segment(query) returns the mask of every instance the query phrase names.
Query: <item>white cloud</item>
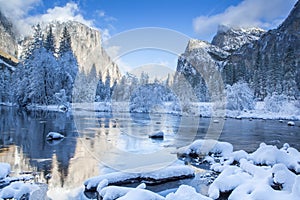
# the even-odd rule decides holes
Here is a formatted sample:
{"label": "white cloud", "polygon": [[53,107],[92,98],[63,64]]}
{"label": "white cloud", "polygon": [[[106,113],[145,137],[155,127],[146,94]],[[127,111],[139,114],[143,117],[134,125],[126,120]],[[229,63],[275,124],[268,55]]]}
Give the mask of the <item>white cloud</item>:
{"label": "white cloud", "polygon": [[201,38],[206,40],[211,39],[216,32],[219,24],[223,24],[236,27],[259,27],[265,29],[269,29],[274,28],[280,24],[287,16],[290,11],[297,0],[245,0],[236,6],[229,7],[222,13],[210,16],[199,16],[193,20],[193,26],[196,33],[198,33]]}
{"label": "white cloud", "polygon": [[31,26],[37,23],[48,23],[54,20],[57,21],[65,21],[72,20],[80,22],[88,26],[93,27],[94,24],[92,20],[86,20],[80,12],[80,10],[77,4],[73,2],[68,3],[64,6],[61,7],[59,6],[54,7],[47,10],[46,13],[37,15],[30,16],[29,13],[33,8],[41,2],[41,0],[0,0],[1,6],[1,11],[13,21],[19,31],[23,35],[28,35],[31,31]]}
{"label": "white cloud", "polygon": [[41,0],[0,0],[0,4],[1,6],[0,8],[2,12],[4,12],[5,15],[11,18],[13,18],[20,19],[27,15],[27,13],[31,10],[37,5],[41,3]]}

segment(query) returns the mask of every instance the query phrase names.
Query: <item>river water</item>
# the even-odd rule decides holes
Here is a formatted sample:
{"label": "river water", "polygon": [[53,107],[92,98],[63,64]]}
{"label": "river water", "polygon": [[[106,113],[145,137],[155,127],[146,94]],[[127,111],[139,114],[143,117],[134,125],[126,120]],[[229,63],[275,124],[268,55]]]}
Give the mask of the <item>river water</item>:
{"label": "river water", "polygon": [[[0,107],[0,162],[10,163],[13,171],[16,175],[22,172],[37,172],[38,181],[47,183],[50,190],[61,189],[68,190],[82,186],[86,179],[111,170],[125,170],[129,169],[144,170],[146,166],[152,166],[148,169],[165,166],[177,160],[175,152],[178,147],[184,146],[196,139],[201,139],[207,136],[208,127],[212,123],[210,118],[186,117],[168,114],[149,114],[111,113],[104,113],[85,110],[75,110],[71,113],[48,112],[42,111],[22,111],[12,107]],[[235,150],[243,149],[249,152],[253,151],[263,142],[281,147],[284,143],[288,143],[300,151],[300,122],[296,120],[296,126],[287,126],[287,121],[281,122],[277,120],[226,119],[224,126],[220,123],[222,131],[217,139],[232,143]],[[58,132],[66,136],[62,141],[48,142],[45,136],[52,131]],[[163,140],[149,139],[148,134],[163,130],[165,134]]]}

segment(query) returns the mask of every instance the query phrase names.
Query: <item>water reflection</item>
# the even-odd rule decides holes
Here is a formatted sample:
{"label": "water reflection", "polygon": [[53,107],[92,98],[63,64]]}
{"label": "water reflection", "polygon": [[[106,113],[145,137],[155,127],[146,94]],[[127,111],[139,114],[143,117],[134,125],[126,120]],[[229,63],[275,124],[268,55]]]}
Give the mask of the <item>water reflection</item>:
{"label": "water reflection", "polygon": [[[185,118],[181,116],[162,114],[105,113],[96,112],[85,110],[71,114],[51,112],[27,112],[9,107],[0,107],[0,161],[10,163],[15,174],[24,171],[36,171],[40,173],[39,181],[48,182],[50,190],[56,188],[70,189],[82,186],[83,181],[102,172],[104,166],[98,163],[106,164],[103,160],[109,154],[110,162],[121,168],[133,167],[138,164],[142,166],[149,164],[164,162],[162,154],[171,155],[170,160],[176,159],[176,155],[169,153],[177,147],[187,145],[195,132],[195,139],[202,139],[205,135],[210,122],[208,118],[195,119],[194,117]],[[236,150],[243,149],[247,151],[252,151],[257,148],[260,142],[264,142],[280,146],[286,142],[300,150],[300,132],[299,121],[294,128],[274,120],[241,120],[227,119],[220,140],[231,142]],[[55,144],[46,141],[46,135],[51,131],[62,133],[66,138],[60,142]],[[164,140],[153,140],[148,137],[149,133],[164,131]],[[154,153],[150,159],[143,161],[143,155]],[[123,157],[121,152],[129,152],[133,157]],[[47,177],[51,177],[48,181]]]}

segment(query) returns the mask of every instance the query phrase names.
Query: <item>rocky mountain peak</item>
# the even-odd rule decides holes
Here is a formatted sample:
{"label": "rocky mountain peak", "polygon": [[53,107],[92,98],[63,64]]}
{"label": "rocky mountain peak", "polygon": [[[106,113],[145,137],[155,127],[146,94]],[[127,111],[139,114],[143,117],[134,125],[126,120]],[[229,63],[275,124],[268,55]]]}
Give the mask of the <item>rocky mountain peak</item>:
{"label": "rocky mountain peak", "polygon": [[300,1],[297,1],[297,2],[287,18],[279,27],[278,30],[292,33],[300,35]]}
{"label": "rocky mountain peak", "polygon": [[265,31],[259,28],[235,28],[224,25],[219,25],[217,34],[213,37],[212,44],[217,46],[228,52],[232,52],[238,49],[245,44],[250,43],[259,39],[265,32]]}

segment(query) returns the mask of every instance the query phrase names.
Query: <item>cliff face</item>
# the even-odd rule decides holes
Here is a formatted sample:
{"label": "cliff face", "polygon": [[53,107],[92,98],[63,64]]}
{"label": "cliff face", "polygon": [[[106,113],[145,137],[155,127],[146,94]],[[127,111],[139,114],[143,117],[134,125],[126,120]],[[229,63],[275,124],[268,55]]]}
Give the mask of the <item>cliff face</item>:
{"label": "cliff face", "polygon": [[210,89],[217,87],[218,83],[215,71],[219,70],[221,62],[225,60],[229,55],[229,53],[216,46],[204,41],[192,39],[190,40],[184,53],[179,57],[176,71],[175,79],[181,75],[185,76],[185,79],[190,85],[194,90],[196,97],[201,101],[208,101],[210,97],[209,96],[209,91],[206,85],[210,85]]}
{"label": "cliff face", "polygon": [[97,30],[91,28],[78,22],[72,21],[68,22],[62,22],[64,23],[56,22],[52,23],[47,26],[51,25],[56,39],[57,45],[58,46],[60,37],[64,27],[66,26],[71,36],[72,48],[75,55],[77,59],[79,65],[79,69],[89,73],[93,65],[96,67],[97,73],[101,70],[103,77],[107,76],[107,71],[113,80],[120,79],[121,75],[118,67],[115,63],[111,61],[110,57],[107,54],[102,47],[101,40],[101,33]]}
{"label": "cliff face", "polygon": [[196,93],[200,93],[196,96],[207,96],[207,92],[199,76],[207,73],[212,69],[218,69],[222,75],[224,83],[231,85],[239,81],[246,81],[254,91],[256,97],[262,99],[270,94],[276,93],[298,98],[300,97],[300,68],[299,64],[300,56],[300,3],[298,1],[288,17],[277,29],[271,30],[265,33],[259,29],[236,29],[220,26],[218,33],[214,38],[211,44],[197,40],[191,40],[185,52],[178,59],[177,73],[183,74],[189,81],[194,88]]}
{"label": "cliff face", "polygon": [[13,25],[0,11],[0,56],[7,58],[12,57],[17,58],[18,54],[18,46],[16,37]]}

